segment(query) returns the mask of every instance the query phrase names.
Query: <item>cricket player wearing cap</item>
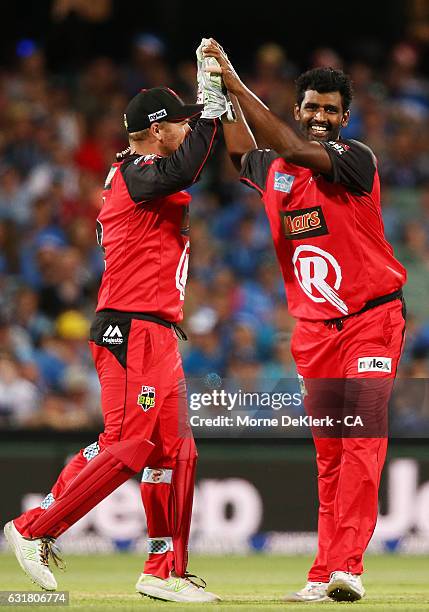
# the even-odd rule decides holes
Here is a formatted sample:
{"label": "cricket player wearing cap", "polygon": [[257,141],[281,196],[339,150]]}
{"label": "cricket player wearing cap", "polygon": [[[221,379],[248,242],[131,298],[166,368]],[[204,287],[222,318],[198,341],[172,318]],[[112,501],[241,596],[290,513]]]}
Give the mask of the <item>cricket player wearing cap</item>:
{"label": "cricket player wearing cap", "polygon": [[[175,602],[214,602],[220,599],[192,580],[187,572],[188,546],[197,452],[187,418],[186,391],[177,338],[187,339],[177,323],[181,321],[189,259],[189,205],[191,197],[184,189],[198,181],[216,142],[220,128],[220,118],[229,115],[230,102],[223,92],[219,78],[205,76],[205,82],[200,84],[199,95],[205,104],[185,104],[175,92],[165,86],[143,90],[130,101],[125,111],[124,119],[130,145],[112,165],[105,181],[102,207],[97,222],[97,240],[105,255],[105,268],[99,292],[95,319],[90,332],[90,346],[101,385],[101,400],[105,427],[98,440],[82,450],[67,464],[49,493],[38,508],[33,508],[5,525],[5,534],[22,568],[32,580],[46,590],[57,589],[56,580],[49,566],[49,560],[58,561],[55,539],[125,481],[142,470],[141,493],[147,519],[149,557],[135,587],[142,595]],[[233,123],[224,129],[235,130]],[[193,130],[188,124],[194,118]]]}
{"label": "cricket player wearing cap", "polygon": [[[387,447],[387,406],[403,345],[405,326],[402,288],[407,275],[384,236],[380,202],[380,185],[375,155],[360,141],[340,139],[340,131],[349,121],[352,90],[349,77],[340,71],[329,68],[315,68],[297,78],[297,93],[294,116],[302,134],[297,133],[272,113],[241,81],[220,45],[210,38],[202,52],[216,59],[226,88],[237,97],[244,114],[271,148],[244,151],[239,168],[242,182],[260,193],[270,223],[274,244],[283,275],[290,313],[297,319],[291,349],[305,387],[304,406],[309,415],[331,417],[334,424],[312,429],[317,456],[319,500],[318,551],[304,588],[287,597],[287,601],[316,602],[330,599],[352,601],[360,599],[366,594],[360,578],[363,571],[363,556],[375,527],[378,511],[378,490]],[[357,421],[344,419],[352,415]]]}

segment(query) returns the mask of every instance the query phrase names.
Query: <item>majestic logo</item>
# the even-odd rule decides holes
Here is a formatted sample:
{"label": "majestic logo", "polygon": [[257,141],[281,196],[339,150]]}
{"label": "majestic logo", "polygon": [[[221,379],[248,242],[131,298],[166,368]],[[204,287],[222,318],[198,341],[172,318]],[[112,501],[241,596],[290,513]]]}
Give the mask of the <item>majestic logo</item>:
{"label": "majestic logo", "polygon": [[292,240],[300,239],[328,234],[328,230],[321,206],[317,206],[309,208],[292,211],[280,212],[282,218],[284,233],[287,239]]}
{"label": "majestic logo", "polygon": [[162,109],[154,113],[148,114],[148,118],[150,122],[152,122],[157,121],[157,120],[166,116],[167,116],[167,112],[166,109]]}
{"label": "majestic logo", "polygon": [[335,141],[328,141],[328,143],[327,143],[330,147],[330,148],[335,150],[340,156],[342,155],[350,149],[350,146],[344,143],[339,142]]}
{"label": "majestic logo", "polygon": [[274,178],[274,190],[286,193],[290,193],[293,183],[295,179],[295,176],[284,173],[278,172],[276,170]]}
{"label": "majestic logo", "polygon": [[103,336],[103,343],[114,345],[121,345],[123,342],[123,336],[117,324],[115,327],[109,325]]}
{"label": "majestic logo", "polygon": [[141,392],[138,396],[137,401],[137,405],[142,407],[143,411],[147,411],[155,406],[155,388],[151,386],[142,386]]}
{"label": "majestic logo", "polygon": [[358,360],[358,372],[386,372],[391,373],[392,369],[392,359],[385,357],[359,357]]}
{"label": "majestic logo", "polygon": [[312,301],[320,303],[324,302],[328,302],[343,314],[348,314],[348,307],[339,296],[338,291],[341,285],[342,279],[341,267],[333,256],[329,253],[317,247],[310,245],[300,245],[295,251],[292,260],[294,267],[294,272],[299,284],[304,292]]}

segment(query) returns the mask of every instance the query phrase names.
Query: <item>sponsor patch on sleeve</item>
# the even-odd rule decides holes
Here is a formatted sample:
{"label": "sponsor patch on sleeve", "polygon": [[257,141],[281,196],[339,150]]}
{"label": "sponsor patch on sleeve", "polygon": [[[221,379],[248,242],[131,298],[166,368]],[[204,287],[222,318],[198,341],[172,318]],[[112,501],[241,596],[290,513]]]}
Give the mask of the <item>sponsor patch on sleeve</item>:
{"label": "sponsor patch on sleeve", "polygon": [[289,240],[296,240],[311,237],[324,235],[329,233],[321,205],[308,208],[291,211],[281,211],[282,223],[285,237]]}
{"label": "sponsor patch on sleeve", "polygon": [[293,183],[295,179],[295,176],[280,172],[276,171],[274,177],[274,190],[286,193],[290,193],[292,188]]}

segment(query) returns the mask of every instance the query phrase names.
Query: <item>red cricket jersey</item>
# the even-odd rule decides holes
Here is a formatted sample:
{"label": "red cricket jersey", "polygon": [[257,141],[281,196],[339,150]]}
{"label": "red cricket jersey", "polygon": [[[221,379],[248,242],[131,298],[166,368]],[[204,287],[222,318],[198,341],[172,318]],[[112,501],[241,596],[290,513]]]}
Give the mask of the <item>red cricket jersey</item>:
{"label": "red cricket jersey", "polygon": [[392,248],[385,238],[380,205],[380,186],[376,160],[371,150],[363,144],[353,140],[322,142],[332,161],[332,176],[324,176],[306,168],[289,163],[272,150],[253,150],[246,155],[241,174],[241,181],[259,191],[270,223],[274,244],[283,275],[290,312],[294,317],[310,320],[327,320],[359,312],[368,301],[399,289],[406,281],[406,270],[394,257]]}
{"label": "red cricket jersey", "polygon": [[107,177],[103,194],[103,205],[97,220],[97,238],[105,253],[105,268],[98,296],[97,312],[106,308],[128,312],[150,313],[172,322],[180,321],[183,317],[182,309],[188,270],[189,252],[189,209],[190,195],[183,190],[198,179],[212,149],[218,132],[218,121],[200,119],[193,130],[176,152],[167,157],[130,155],[121,162],[113,164]]}

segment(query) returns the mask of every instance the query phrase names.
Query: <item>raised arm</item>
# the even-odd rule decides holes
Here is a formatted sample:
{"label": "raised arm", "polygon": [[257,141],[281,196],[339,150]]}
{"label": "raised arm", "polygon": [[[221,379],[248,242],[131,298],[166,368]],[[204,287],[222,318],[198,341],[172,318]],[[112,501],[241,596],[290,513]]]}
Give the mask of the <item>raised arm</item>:
{"label": "raised arm", "polygon": [[220,68],[214,67],[210,70],[220,72],[226,87],[230,93],[236,96],[246,118],[260,133],[269,145],[281,156],[289,162],[302,166],[307,167],[324,174],[330,174],[332,170],[332,163],[329,155],[323,146],[318,142],[307,140],[299,135],[273,113],[269,109],[253,92],[246,87],[237,74],[223,49],[212,37],[203,50],[204,55],[215,57],[220,64]]}
{"label": "raised arm", "polygon": [[199,180],[201,173],[211,154],[217,140],[220,128],[220,119],[199,119],[194,128],[181,145],[174,153],[167,157],[160,157],[156,155],[143,155],[138,159],[130,158],[121,165],[121,170],[131,197],[135,202],[139,203],[161,197],[186,189]]}
{"label": "raised arm", "polygon": [[249,151],[258,148],[255,139],[247,123],[236,96],[230,95],[231,101],[234,107],[236,118],[234,122],[223,121],[223,130],[226,147],[232,162],[238,171],[241,169],[243,155]]}

